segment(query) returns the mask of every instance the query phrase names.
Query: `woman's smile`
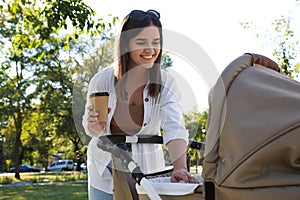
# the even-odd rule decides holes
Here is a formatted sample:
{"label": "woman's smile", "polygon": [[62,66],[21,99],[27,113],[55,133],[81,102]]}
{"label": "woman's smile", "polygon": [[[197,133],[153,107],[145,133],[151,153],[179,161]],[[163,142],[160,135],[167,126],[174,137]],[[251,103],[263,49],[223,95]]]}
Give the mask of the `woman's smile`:
{"label": "woman's smile", "polygon": [[153,55],[142,55],[140,56],[146,60],[150,60],[155,56]]}

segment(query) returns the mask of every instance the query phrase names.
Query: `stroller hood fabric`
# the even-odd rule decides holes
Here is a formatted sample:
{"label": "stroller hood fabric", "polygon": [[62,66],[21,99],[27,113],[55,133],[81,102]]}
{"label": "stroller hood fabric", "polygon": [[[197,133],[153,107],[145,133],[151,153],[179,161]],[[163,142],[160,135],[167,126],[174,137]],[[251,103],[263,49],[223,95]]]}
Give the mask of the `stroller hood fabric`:
{"label": "stroller hood fabric", "polygon": [[286,199],[293,200],[300,199],[300,83],[281,74],[276,63],[264,56],[253,54],[244,54],[229,64],[210,93],[209,100],[209,117],[207,127],[207,134],[202,176],[204,181],[213,183],[214,199],[250,199],[266,199],[279,200]]}

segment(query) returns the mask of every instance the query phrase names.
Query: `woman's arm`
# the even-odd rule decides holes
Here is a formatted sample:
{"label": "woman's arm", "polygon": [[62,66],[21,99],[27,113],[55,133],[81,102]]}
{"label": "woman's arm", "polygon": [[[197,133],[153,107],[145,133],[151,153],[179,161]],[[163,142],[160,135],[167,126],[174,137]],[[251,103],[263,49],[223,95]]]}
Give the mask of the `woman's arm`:
{"label": "woman's arm", "polygon": [[173,164],[174,171],[182,169],[187,169],[186,160],[186,152],[187,154],[186,147],[186,142],[183,140],[179,139],[175,139],[175,140],[170,141],[167,145],[170,156],[171,161]]}
{"label": "woman's arm", "polygon": [[173,165],[173,172],[171,178],[171,182],[176,182],[183,181],[187,183],[198,183],[199,181],[190,174],[187,170],[187,165],[186,158],[187,154],[186,145],[186,140],[176,139],[171,141],[167,144],[167,145],[171,161],[172,161]]}
{"label": "woman's arm", "polygon": [[174,78],[165,74],[164,81],[163,90],[161,96],[162,96],[161,109],[162,127],[164,131],[164,143],[166,144],[174,170],[171,179],[172,182],[177,182],[181,181],[193,183],[199,182],[187,171],[187,165],[186,161],[188,140],[188,133],[185,127],[182,110],[180,102],[181,98],[180,92],[177,87]]}

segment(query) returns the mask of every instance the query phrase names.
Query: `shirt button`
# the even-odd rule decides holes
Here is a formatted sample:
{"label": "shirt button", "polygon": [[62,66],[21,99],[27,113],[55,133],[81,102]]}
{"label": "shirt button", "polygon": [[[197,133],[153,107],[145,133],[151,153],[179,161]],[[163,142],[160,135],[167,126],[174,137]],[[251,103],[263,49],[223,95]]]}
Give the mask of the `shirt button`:
{"label": "shirt button", "polygon": [[148,102],[149,100],[149,98],[145,98],[145,102]]}

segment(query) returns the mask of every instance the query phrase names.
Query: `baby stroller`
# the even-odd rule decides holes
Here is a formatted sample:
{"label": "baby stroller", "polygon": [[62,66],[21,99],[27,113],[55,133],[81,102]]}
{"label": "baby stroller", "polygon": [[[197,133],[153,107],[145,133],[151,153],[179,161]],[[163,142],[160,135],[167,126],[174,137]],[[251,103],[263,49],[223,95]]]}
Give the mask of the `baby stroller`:
{"label": "baby stroller", "polygon": [[204,183],[204,195],[206,200],[270,200],[300,200],[300,83],[281,74],[279,68],[275,62],[264,56],[253,54],[244,54],[229,64],[210,93],[209,116],[207,128],[206,142],[202,176]]}
{"label": "baby stroller", "polygon": [[[169,176],[172,171],[172,169],[161,172],[146,175],[141,171],[140,167],[136,164],[127,151],[122,150],[118,144],[145,143],[153,143],[162,144],[163,140],[161,136],[155,136],[157,135],[150,136],[148,135],[134,136],[108,135],[99,137],[98,141],[97,146],[104,151],[111,152],[113,159],[118,159],[128,169],[136,183],[136,189],[137,193],[136,195],[139,200],[158,200],[162,199],[167,200],[178,200],[187,198],[192,200],[202,198],[202,183],[197,184],[179,183],[170,183]],[[119,176],[119,174],[117,181],[114,177],[114,181],[119,183],[114,184],[114,199],[132,199],[131,194],[126,197],[127,193],[119,194],[118,189],[125,186],[123,185],[126,180],[123,175]],[[193,149],[202,150],[205,144],[191,140],[188,147]],[[118,174],[118,172],[115,168],[112,175],[114,176],[114,173]],[[128,192],[135,192],[131,190],[133,189],[128,188]],[[201,180],[200,174],[198,177]]]}

